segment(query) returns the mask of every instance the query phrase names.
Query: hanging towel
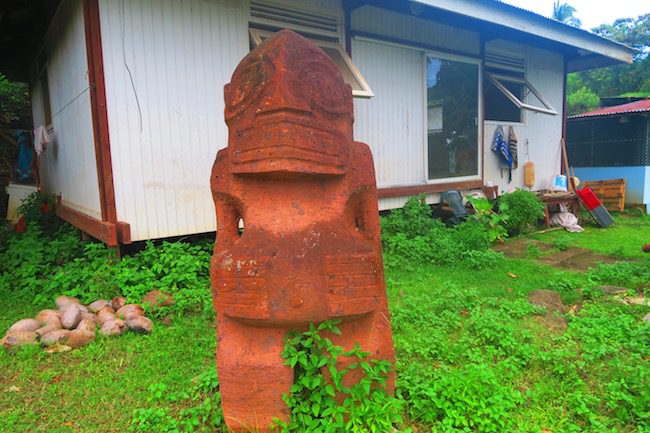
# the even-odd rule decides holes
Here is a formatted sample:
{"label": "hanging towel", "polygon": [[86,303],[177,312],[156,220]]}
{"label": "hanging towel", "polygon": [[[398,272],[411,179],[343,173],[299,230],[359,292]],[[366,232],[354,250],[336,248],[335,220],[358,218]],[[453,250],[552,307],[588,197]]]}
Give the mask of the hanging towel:
{"label": "hanging towel", "polygon": [[491,150],[497,153],[502,164],[509,170],[509,174],[508,183],[512,182],[512,166],[513,162],[512,155],[509,149],[508,143],[505,139],[503,129],[500,125],[495,129],[493,140],[491,146]]}
{"label": "hanging towel", "polygon": [[37,127],[34,131],[34,148],[36,152],[37,156],[39,156],[46,150],[47,146],[50,142],[50,138],[48,134],[47,130],[45,126],[42,125]]}
{"label": "hanging towel", "polygon": [[517,141],[518,141],[512,126],[510,126],[509,129],[508,146],[510,153],[512,157],[512,169],[518,169],[518,160]]}

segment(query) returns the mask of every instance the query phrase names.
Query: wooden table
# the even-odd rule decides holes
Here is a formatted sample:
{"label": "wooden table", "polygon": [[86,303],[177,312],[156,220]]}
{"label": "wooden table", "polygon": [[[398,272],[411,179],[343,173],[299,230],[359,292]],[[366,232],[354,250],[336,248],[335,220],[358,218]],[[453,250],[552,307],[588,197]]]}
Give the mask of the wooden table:
{"label": "wooden table", "polygon": [[575,215],[578,220],[580,219],[580,201],[578,195],[572,192],[541,192],[537,195],[544,204],[545,222],[547,227],[550,227],[550,219],[548,207],[551,205],[557,205],[564,204],[568,207],[569,211]]}

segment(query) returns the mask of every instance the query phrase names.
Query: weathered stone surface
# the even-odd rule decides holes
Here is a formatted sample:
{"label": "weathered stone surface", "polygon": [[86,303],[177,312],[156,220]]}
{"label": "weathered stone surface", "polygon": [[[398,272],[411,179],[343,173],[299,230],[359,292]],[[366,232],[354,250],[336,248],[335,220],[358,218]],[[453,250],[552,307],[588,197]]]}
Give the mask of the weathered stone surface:
{"label": "weathered stone surface", "polygon": [[49,332],[57,330],[62,329],[60,322],[57,324],[48,324],[39,328],[35,332],[37,339],[41,339],[44,335],[49,333]]}
{"label": "weathered stone surface", "polygon": [[103,335],[110,336],[115,336],[123,334],[127,329],[127,327],[124,321],[120,319],[114,319],[103,324],[100,331]]}
{"label": "weathered stone surface", "polygon": [[143,308],[139,305],[135,304],[127,304],[120,309],[116,312],[116,316],[121,319],[127,319],[145,315]]}
{"label": "weathered stone surface", "polygon": [[103,307],[96,315],[96,320],[98,325],[101,326],[107,322],[117,319],[114,310],[110,307]]}
{"label": "weathered stone surface", "polygon": [[117,311],[125,305],[126,305],[126,299],[125,297],[117,296],[119,297],[114,297],[111,301],[111,306],[113,310]]}
{"label": "weathered stone surface", "polygon": [[72,348],[78,348],[86,345],[94,341],[96,335],[94,330],[79,329],[75,329],[68,334],[65,344]]}
{"label": "weathered stone surface", "polygon": [[16,346],[31,344],[37,344],[36,336],[35,332],[29,331],[14,331],[6,334],[4,338],[0,339],[0,345],[8,348]]}
{"label": "weathered stone surface", "polygon": [[55,344],[61,344],[65,343],[71,331],[66,329],[60,329],[49,332],[41,337],[40,340],[41,344],[48,346]]}
{"label": "weathered stone surface", "polygon": [[81,330],[90,331],[94,333],[96,330],[96,325],[95,321],[87,319],[82,319],[79,323],[75,329],[77,330]]}
{"label": "weathered stone surface", "polygon": [[[286,421],[288,414],[282,395],[289,392],[294,379],[293,370],[281,359],[286,332],[330,319],[342,319],[341,334],[328,336],[337,344],[349,350],[357,343],[375,358],[394,362],[391,329],[386,299],[373,162],[369,147],[352,139],[353,113],[351,89],[344,82],[334,63],[317,46],[291,31],[281,31],[247,55],[235,70],[230,84],[225,87],[225,118],[229,128],[228,146],[218,152],[212,173],[211,186],[216,209],[218,234],[212,259],[212,286],[216,309],[219,346],[217,359],[224,416],[229,428],[237,432],[257,431],[267,433],[274,416]],[[360,379],[359,374],[350,374],[344,379],[350,384]],[[390,391],[395,387],[392,373],[387,383]]]}
{"label": "weathered stone surface", "polygon": [[81,311],[78,307],[78,305],[73,304],[69,304],[61,310],[61,324],[63,328],[71,330],[75,328],[81,319]]}
{"label": "weathered stone surface", "polygon": [[111,301],[105,300],[101,300],[101,299],[95,301],[88,305],[88,310],[89,308],[90,312],[95,313],[102,309],[103,307],[107,306],[111,306]]}
{"label": "weathered stone surface", "polygon": [[39,312],[35,319],[39,321],[41,325],[56,324],[58,323],[60,325],[61,314],[59,310],[45,309]]}
{"label": "weathered stone surface", "polygon": [[130,330],[140,333],[151,333],[153,329],[153,322],[146,317],[140,316],[136,316],[131,318],[127,318],[125,322]]}
{"label": "weathered stone surface", "polygon": [[90,312],[81,312],[81,320],[88,320],[94,323],[96,323],[96,315]]}
{"label": "weathered stone surface", "polygon": [[66,296],[60,296],[56,298],[55,302],[58,309],[61,310],[65,307],[71,304],[74,304],[81,305],[81,303],[77,298]]}
{"label": "weathered stone surface", "polygon": [[171,306],[174,305],[174,301],[173,297],[169,294],[158,290],[153,290],[148,293],[144,296],[142,303],[144,304],[148,304],[150,308],[155,309],[161,307]]}
{"label": "weathered stone surface", "polygon": [[8,329],[7,334],[13,332],[22,331],[33,332],[37,330],[40,326],[40,322],[34,319],[23,319],[16,322]]}

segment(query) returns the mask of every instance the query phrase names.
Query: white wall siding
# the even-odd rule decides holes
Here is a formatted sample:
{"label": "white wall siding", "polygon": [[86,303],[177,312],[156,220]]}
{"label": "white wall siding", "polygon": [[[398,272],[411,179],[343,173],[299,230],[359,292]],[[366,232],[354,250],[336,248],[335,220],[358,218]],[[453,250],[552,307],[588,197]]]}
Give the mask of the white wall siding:
{"label": "white wall siding", "polygon": [[508,184],[508,174],[506,169],[501,169],[497,155],[490,149],[496,127],[502,124],[504,132],[508,133],[509,124],[489,121],[485,123],[485,140],[484,144],[485,164],[485,170],[484,181],[490,181],[499,186],[500,192],[507,192],[516,188],[525,188],[523,164],[527,161],[533,161],[535,165],[535,184],[532,190],[549,189],[551,180],[554,176],[560,173],[561,155],[561,148],[560,144],[562,128],[563,84],[563,60],[561,56],[544,50],[521,46],[526,58],[526,78],[554,108],[559,114],[554,116],[530,111],[524,111],[524,122],[520,124],[512,124],[518,140],[518,150],[519,168],[512,171],[512,182]]}
{"label": "white wall siding", "polygon": [[[430,21],[369,6],[365,6],[355,10],[351,17],[351,27],[353,31],[367,32],[440,48],[477,56],[480,54],[480,41],[478,33],[456,28],[440,23]],[[353,49],[352,55],[357,56]]]}
{"label": "white wall siding", "polygon": [[372,99],[355,99],[355,139],[367,143],[372,150],[378,187],[420,184],[425,183],[424,162],[424,142],[425,132],[423,58],[421,52],[374,42],[353,40],[354,62],[364,74],[375,95]]}
{"label": "white wall siding", "polygon": [[[65,0],[59,8],[47,33],[45,49],[50,104],[54,133],[51,143],[42,155],[40,168],[44,189],[48,192],[60,195],[64,204],[96,219],[101,219],[101,213],[90,102],[84,20],[81,0]],[[35,126],[44,124],[41,83],[36,82],[32,88],[32,97]]]}
{"label": "white wall siding", "polygon": [[223,117],[223,85],[228,82],[238,62],[248,51],[247,14],[246,3],[238,0],[126,0],[122,1],[100,0],[100,12],[110,135],[118,219],[130,223],[132,240],[156,238],[215,230],[215,218],[209,183],[211,167],[217,150],[227,145],[227,130]]}

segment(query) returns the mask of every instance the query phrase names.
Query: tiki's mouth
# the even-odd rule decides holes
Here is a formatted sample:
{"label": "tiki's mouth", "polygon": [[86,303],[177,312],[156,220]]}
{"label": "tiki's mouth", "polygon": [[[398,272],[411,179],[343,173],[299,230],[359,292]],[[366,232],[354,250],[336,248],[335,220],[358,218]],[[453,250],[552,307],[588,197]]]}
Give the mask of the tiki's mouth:
{"label": "tiki's mouth", "polygon": [[[241,166],[235,171],[242,172],[249,171],[243,166],[250,165],[256,165],[254,171],[264,172],[273,171],[290,171],[314,173],[337,173],[341,172],[347,160],[348,140],[345,135],[337,130],[314,125],[302,116],[282,114],[261,119],[253,126],[241,129],[235,131],[230,144],[233,163]],[[283,170],[282,165],[289,163]]]}

